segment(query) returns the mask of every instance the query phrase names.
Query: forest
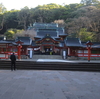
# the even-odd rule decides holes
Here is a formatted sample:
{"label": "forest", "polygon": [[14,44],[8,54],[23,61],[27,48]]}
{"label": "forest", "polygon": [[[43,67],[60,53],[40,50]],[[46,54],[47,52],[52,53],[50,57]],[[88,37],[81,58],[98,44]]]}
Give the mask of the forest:
{"label": "forest", "polygon": [[5,36],[9,39],[13,39],[16,37],[15,35],[27,32],[28,25],[29,26],[33,26],[31,25],[35,22],[46,23],[59,23],[57,24],[61,27],[64,27],[66,35],[67,33],[68,35],[68,37],[73,37],[80,38],[82,42],[83,41],[87,41],[90,40],[93,42],[100,42],[100,1],[98,0],[81,0],[79,4],[78,3],[66,5],[67,4],[61,5],[56,4],[52,3],[43,5],[38,5],[37,7],[33,8],[28,8],[27,6],[19,10],[11,9],[13,10],[7,11],[7,10],[5,6],[1,3],[0,4],[0,36]]}

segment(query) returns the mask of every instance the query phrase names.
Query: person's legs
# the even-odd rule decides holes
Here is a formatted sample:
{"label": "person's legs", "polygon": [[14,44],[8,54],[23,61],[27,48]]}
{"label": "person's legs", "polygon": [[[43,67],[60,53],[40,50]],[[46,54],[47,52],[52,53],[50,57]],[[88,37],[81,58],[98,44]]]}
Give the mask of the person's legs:
{"label": "person's legs", "polygon": [[13,63],[11,61],[11,71],[13,71]]}
{"label": "person's legs", "polygon": [[16,64],[14,62],[14,70],[16,70]]}

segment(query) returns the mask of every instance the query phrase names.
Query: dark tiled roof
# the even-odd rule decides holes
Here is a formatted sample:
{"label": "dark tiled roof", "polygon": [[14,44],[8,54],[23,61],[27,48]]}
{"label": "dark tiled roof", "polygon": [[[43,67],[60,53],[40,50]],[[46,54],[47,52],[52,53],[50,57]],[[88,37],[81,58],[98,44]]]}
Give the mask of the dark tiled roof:
{"label": "dark tiled roof", "polygon": [[56,41],[61,41],[54,38],[56,37],[51,37],[53,36],[46,34],[48,35],[46,35],[41,39],[50,38]]}
{"label": "dark tiled roof", "polygon": [[47,38],[53,39],[55,41],[60,42],[60,40],[58,40],[53,37],[50,37],[52,36],[47,34],[43,37],[40,38],[42,39],[38,39],[35,41],[40,41]]}
{"label": "dark tiled roof", "polygon": [[65,42],[61,41],[58,46],[60,47],[64,47],[64,43]]}
{"label": "dark tiled roof", "polygon": [[0,40],[4,40],[4,37],[0,37]]}
{"label": "dark tiled roof", "polygon": [[[100,42],[91,42],[94,44],[90,47],[95,48],[100,48]],[[87,48],[85,47],[87,47],[86,42],[82,42],[83,47]]]}
{"label": "dark tiled roof", "polygon": [[34,38],[42,39],[41,38],[43,37],[41,36],[36,36]]}
{"label": "dark tiled roof", "polygon": [[32,39],[29,37],[19,37],[15,40],[16,43],[16,41],[20,40],[25,43],[21,44],[23,45],[31,45],[32,43]]}
{"label": "dark tiled roof", "polygon": [[39,32],[53,32],[51,31],[56,32],[56,29],[38,29]]}
{"label": "dark tiled roof", "polygon": [[32,41],[32,45],[33,47],[38,45],[34,42],[36,41]]}
{"label": "dark tiled roof", "polygon": [[82,47],[82,46],[81,42],[79,38],[67,38],[65,42],[66,46],[73,47]]}
{"label": "dark tiled roof", "polygon": [[0,44],[4,44],[13,43],[15,41],[13,40],[2,40],[1,39]]}
{"label": "dark tiled roof", "polygon": [[56,40],[60,40],[62,38],[58,37],[53,38]]}
{"label": "dark tiled roof", "polygon": [[62,27],[58,27],[57,30],[59,35],[62,34],[64,34],[64,29]]}
{"label": "dark tiled roof", "polygon": [[57,32],[53,31],[52,32],[50,31],[46,32],[37,32],[37,36],[46,36],[44,35],[48,34],[53,37],[57,37]]}
{"label": "dark tiled roof", "polygon": [[57,26],[57,24],[53,23],[35,23],[34,22],[33,27],[38,28],[56,28]]}

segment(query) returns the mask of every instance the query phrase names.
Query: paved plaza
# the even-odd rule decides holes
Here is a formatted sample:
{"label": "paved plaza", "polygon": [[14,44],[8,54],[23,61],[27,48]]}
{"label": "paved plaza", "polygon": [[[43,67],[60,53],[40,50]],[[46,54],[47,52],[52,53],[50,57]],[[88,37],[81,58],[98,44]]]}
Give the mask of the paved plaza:
{"label": "paved plaza", "polygon": [[100,99],[100,73],[98,72],[88,72],[70,71],[59,71],[41,70],[18,70],[14,71],[6,70],[0,70],[0,99]]}

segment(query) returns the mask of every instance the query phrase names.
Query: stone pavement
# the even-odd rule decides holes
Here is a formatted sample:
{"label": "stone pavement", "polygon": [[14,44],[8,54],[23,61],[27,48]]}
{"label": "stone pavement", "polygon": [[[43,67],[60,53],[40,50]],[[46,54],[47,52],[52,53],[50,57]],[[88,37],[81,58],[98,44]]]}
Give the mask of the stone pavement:
{"label": "stone pavement", "polygon": [[0,99],[100,99],[100,73],[98,72],[88,72],[70,71],[59,71],[41,70],[19,70],[15,71],[5,70],[0,70]]}

